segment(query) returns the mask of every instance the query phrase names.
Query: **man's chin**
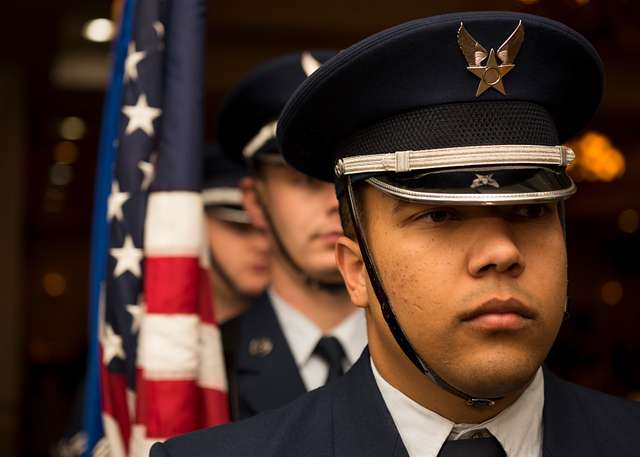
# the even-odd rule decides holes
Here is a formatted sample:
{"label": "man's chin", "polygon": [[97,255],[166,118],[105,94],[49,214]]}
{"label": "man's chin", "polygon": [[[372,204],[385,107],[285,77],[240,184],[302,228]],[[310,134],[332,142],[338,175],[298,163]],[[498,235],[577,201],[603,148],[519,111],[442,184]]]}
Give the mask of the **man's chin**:
{"label": "man's chin", "polygon": [[494,360],[489,359],[479,363],[467,362],[462,369],[453,371],[458,375],[453,379],[446,380],[465,393],[481,398],[500,397],[523,390],[531,382],[541,364],[530,360]]}
{"label": "man's chin", "polygon": [[317,269],[310,271],[309,275],[311,279],[320,284],[338,288],[344,288],[344,282],[342,277],[337,268],[326,268],[324,269]]}

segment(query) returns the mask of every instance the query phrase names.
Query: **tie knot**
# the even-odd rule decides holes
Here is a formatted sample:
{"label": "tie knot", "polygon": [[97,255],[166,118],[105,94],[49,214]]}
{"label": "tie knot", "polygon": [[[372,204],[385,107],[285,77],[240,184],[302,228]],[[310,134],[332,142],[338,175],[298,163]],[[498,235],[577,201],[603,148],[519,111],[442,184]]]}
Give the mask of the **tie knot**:
{"label": "tie knot", "polygon": [[486,430],[475,431],[472,439],[446,440],[437,457],[466,457],[470,456],[477,457],[504,457],[505,453],[501,445],[497,439]]}
{"label": "tie knot", "polygon": [[343,374],[344,370],[342,365],[345,354],[343,347],[337,338],[333,336],[323,336],[318,342],[313,352],[315,354],[322,358],[327,364],[329,369],[327,378],[325,383],[331,382]]}
{"label": "tie knot", "polygon": [[342,359],[346,356],[344,350],[341,344],[337,338],[333,336],[322,336],[318,342],[314,350],[314,354],[318,355],[331,365],[333,363],[337,362],[342,363]]}

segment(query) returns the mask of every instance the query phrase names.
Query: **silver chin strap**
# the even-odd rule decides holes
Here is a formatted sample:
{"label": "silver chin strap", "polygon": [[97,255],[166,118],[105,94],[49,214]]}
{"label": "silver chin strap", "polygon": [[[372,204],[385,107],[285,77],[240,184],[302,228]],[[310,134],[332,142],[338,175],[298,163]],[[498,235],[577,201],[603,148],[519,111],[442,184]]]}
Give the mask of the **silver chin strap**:
{"label": "silver chin strap", "polygon": [[419,371],[431,381],[449,392],[465,400],[466,404],[476,408],[493,406],[495,402],[504,397],[478,398],[466,393],[451,385],[435,372],[417,353],[407,338],[396,317],[385,290],[375,264],[364,233],[359,215],[360,214],[350,175],[346,177],[346,187],[350,214],[356,235],[362,254],[364,263],[373,288],[380,305],[383,316],[394,338],[408,359],[417,367]]}

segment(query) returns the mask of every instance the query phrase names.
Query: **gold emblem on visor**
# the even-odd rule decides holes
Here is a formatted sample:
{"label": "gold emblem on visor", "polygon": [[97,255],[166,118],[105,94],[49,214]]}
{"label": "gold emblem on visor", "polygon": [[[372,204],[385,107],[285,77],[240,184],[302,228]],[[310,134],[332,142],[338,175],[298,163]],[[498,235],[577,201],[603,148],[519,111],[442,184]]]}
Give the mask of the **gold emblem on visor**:
{"label": "gold emblem on visor", "polygon": [[[490,88],[493,88],[502,94],[506,95],[503,78],[508,73],[515,67],[514,61],[519,51],[524,39],[524,27],[521,20],[514,31],[500,47],[496,53],[493,48],[489,52],[468,33],[462,22],[458,31],[457,38],[459,46],[469,66],[466,68],[477,77],[481,79],[476,92],[476,97],[480,95]],[[496,55],[501,62],[500,66],[497,64]],[[484,60],[487,60],[486,64],[482,65]]]}

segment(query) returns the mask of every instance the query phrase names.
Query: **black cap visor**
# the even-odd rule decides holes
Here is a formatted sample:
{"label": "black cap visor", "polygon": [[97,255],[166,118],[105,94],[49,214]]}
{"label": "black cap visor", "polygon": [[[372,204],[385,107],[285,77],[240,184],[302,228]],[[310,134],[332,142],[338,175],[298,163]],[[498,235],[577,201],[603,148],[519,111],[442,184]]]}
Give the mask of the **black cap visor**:
{"label": "black cap visor", "polygon": [[442,169],[434,171],[415,171],[411,172],[378,174],[374,176],[363,174],[352,178],[353,182],[365,180],[376,189],[400,199],[412,202],[463,205],[521,204],[546,202],[563,200],[575,193],[576,187],[572,180],[564,171],[564,167],[525,166],[469,167],[454,169]]}

